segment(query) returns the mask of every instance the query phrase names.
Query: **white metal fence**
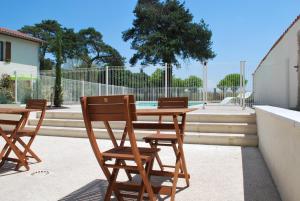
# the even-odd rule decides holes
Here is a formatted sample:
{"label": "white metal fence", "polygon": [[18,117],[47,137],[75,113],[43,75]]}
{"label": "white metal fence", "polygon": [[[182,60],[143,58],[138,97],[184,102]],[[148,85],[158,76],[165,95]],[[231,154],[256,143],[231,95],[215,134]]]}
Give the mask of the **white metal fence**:
{"label": "white metal fence", "polygon": [[[158,68],[151,73],[146,73],[142,70],[134,71],[130,68],[118,67],[111,67],[88,69],[80,69],[62,70],[62,77],[63,99],[64,104],[78,104],[81,96],[113,95],[122,94],[131,94],[135,95],[137,101],[155,101],[160,97],[172,97],[187,96],[192,101],[200,101],[204,103],[216,105],[239,105],[243,107],[253,105],[253,95],[251,91],[247,91],[245,86],[248,84],[250,78],[245,75],[245,63],[241,61],[241,69],[233,73],[225,75],[219,80],[215,86],[210,86],[207,82],[207,66],[203,67],[203,77],[197,76],[189,76],[184,79],[172,75],[171,83],[167,84],[168,77],[166,67]],[[28,98],[44,98],[53,103],[54,92],[55,76],[54,71],[42,71],[38,78],[22,79],[15,75],[14,80],[14,89],[12,93],[14,97],[14,102],[25,103]]]}
{"label": "white metal fence", "polygon": [[[131,94],[135,95],[137,101],[156,101],[160,97],[164,97],[166,88],[162,87],[154,87],[132,88],[122,86],[112,85],[105,85],[107,84],[89,82],[85,81],[66,79],[62,79],[63,96],[64,104],[78,104],[80,96],[93,96],[125,94]],[[33,85],[34,93],[34,98],[45,98],[49,101],[53,102],[53,88],[55,81],[55,77],[45,76],[40,76],[39,80],[35,80]],[[183,96],[187,96],[192,101],[202,101],[202,88],[192,87],[172,87],[166,89],[171,92],[172,96],[176,97]]]}

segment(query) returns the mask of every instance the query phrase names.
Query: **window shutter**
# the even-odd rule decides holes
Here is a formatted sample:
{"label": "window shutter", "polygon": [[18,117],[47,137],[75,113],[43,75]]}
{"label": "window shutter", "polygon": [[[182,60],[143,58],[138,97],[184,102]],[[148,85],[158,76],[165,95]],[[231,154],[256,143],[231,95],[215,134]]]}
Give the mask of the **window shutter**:
{"label": "window shutter", "polygon": [[5,60],[6,62],[10,62],[11,60],[11,42],[6,42],[5,47]]}

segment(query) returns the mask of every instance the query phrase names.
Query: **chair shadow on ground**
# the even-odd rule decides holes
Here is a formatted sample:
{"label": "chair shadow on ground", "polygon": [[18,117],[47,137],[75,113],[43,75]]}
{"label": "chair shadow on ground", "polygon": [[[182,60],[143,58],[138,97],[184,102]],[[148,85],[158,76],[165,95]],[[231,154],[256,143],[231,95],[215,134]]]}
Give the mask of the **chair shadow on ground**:
{"label": "chair shadow on ground", "polygon": [[[168,177],[161,177],[157,176],[153,176],[152,175],[151,180],[152,185],[157,186],[165,185],[166,181],[168,186],[171,186],[172,179]],[[168,195],[157,195],[157,199],[158,201],[162,201],[166,200],[171,197]],[[176,194],[188,188],[187,186],[183,187],[178,187],[177,185],[176,190]],[[137,175],[136,174],[133,178],[133,181],[137,183],[138,182],[140,182],[141,178]]]}
{"label": "chair shadow on ground", "polygon": [[59,201],[75,201],[73,200],[80,201],[87,201],[100,200],[104,200],[104,198],[108,184],[107,180],[97,179],[93,181],[84,186],[68,195],[60,199]]}
{"label": "chair shadow on ground", "polygon": [[[96,179],[77,190],[62,198],[58,201],[75,201],[73,200],[80,201],[89,201],[104,200],[105,195],[108,184],[109,183],[105,180],[101,179]],[[155,185],[159,185],[171,179],[168,178],[162,177],[152,177],[152,180]],[[158,195],[158,200],[161,201],[165,200],[170,197],[168,196],[162,196]],[[140,179],[137,175],[133,177],[133,182],[140,182]],[[186,188],[185,187],[183,188],[179,188],[177,189],[177,193],[182,190]],[[110,200],[115,201],[118,199],[113,198]],[[122,193],[124,193],[123,190]],[[129,193],[132,194],[134,193]]]}
{"label": "chair shadow on ground", "polygon": [[0,169],[0,177],[7,176],[20,173],[24,171],[21,170],[15,170],[16,164],[16,163],[9,162],[5,162],[3,166]]}
{"label": "chair shadow on ground", "polygon": [[250,147],[241,147],[242,159],[243,172],[244,192],[244,201],[282,201],[276,187],[270,174],[266,164],[258,148]]}

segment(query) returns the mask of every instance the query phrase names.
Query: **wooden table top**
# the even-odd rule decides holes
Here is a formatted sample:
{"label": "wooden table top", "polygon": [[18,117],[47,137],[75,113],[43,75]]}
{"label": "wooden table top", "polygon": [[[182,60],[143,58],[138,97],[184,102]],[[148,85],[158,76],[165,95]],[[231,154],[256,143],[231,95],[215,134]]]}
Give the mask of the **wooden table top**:
{"label": "wooden table top", "polygon": [[0,108],[0,114],[22,114],[32,112],[39,111],[38,109],[34,109],[18,108]]}
{"label": "wooden table top", "polygon": [[168,115],[183,115],[183,114],[197,110],[197,108],[183,108],[165,109],[161,109],[158,108],[154,109],[138,109],[136,110],[136,114],[139,116],[151,116]]}

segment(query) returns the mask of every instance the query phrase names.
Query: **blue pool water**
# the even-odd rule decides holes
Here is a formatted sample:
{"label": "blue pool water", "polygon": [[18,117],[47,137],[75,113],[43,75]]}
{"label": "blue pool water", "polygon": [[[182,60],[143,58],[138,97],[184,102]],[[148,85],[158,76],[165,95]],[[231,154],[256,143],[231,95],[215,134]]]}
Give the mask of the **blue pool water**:
{"label": "blue pool water", "polygon": [[[137,108],[156,108],[157,106],[157,101],[137,101],[136,104]],[[195,107],[200,106],[198,107],[202,106],[203,102],[199,101],[189,101],[188,103],[189,107]]]}

